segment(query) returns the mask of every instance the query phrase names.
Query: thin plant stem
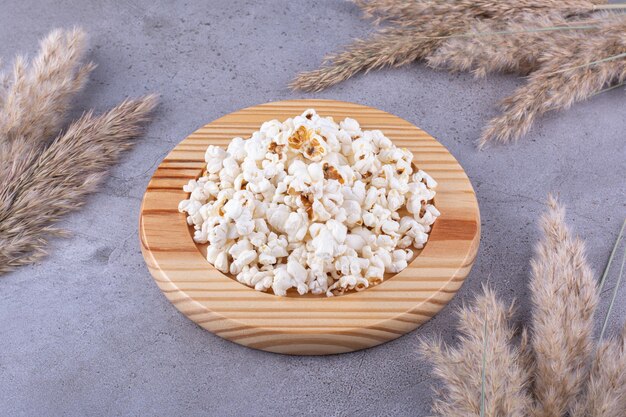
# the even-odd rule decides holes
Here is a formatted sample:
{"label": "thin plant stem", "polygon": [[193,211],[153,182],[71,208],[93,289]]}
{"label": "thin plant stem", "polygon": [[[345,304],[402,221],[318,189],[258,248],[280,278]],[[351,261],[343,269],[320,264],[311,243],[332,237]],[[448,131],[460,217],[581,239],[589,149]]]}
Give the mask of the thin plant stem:
{"label": "thin plant stem", "polygon": [[617,293],[620,286],[623,275],[624,266],[626,262],[626,248],[625,248],[622,259],[619,276],[613,292],[612,298],[605,318],[600,336],[602,340],[607,326],[609,317],[616,299]]}
{"label": "thin plant stem", "polygon": [[615,3],[617,4],[613,4],[595,5],[593,6],[592,10],[613,10],[626,9],[626,4],[624,3]]}
{"label": "thin plant stem", "polygon": [[487,312],[485,312],[484,322],[483,337],[483,343],[484,341],[483,348],[482,360],[481,383],[481,388],[480,411],[480,416],[483,417],[485,416],[485,396],[486,374],[486,362],[487,340]]}
{"label": "thin plant stem", "polygon": [[415,37],[418,39],[445,39],[469,37],[475,37],[490,36],[503,35],[527,33],[547,32],[565,30],[588,30],[597,29],[600,27],[593,25],[582,25],[578,26],[560,26],[540,28],[534,28],[522,30],[508,31],[499,31],[487,32],[469,33],[455,34],[443,36],[429,36]]}
{"label": "thin plant stem", "polygon": [[615,60],[626,57],[626,52],[608,57],[580,65],[577,66],[564,68],[545,75],[552,75],[557,74],[568,71],[586,67],[598,64]]}
{"label": "thin plant stem", "polygon": [[626,227],[626,218],[623,223],[617,238],[613,247],[609,258],[607,264],[605,268],[599,284],[599,294],[602,290],[607,276],[614,257],[623,235],[623,233]]}
{"label": "thin plant stem", "polygon": [[[626,82],[623,82],[618,84],[608,87],[597,92],[592,94],[589,98],[595,97],[596,96],[610,91],[621,87],[626,86]],[[558,106],[554,106],[547,110],[550,110],[548,111],[558,110],[559,108]]]}
{"label": "thin plant stem", "polygon": [[622,82],[622,83],[617,84],[606,88],[601,90],[596,93],[594,93],[591,97],[607,92],[624,86],[626,85],[626,82]]}

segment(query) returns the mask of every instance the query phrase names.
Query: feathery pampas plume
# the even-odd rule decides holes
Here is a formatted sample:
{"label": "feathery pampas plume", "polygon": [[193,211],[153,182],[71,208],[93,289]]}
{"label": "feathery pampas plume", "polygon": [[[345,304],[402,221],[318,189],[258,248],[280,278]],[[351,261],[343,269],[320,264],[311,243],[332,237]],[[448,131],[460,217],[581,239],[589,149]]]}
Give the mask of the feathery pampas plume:
{"label": "feathery pampas plume", "polygon": [[77,28],[69,31],[53,30],[41,43],[39,53],[29,64],[24,56],[18,56],[15,60],[12,76],[7,78],[9,84],[5,87],[0,104],[0,140],[4,142],[28,138],[29,146],[41,146],[60,130],[73,97],[84,87],[90,73],[96,66],[92,63],[83,64],[86,47],[86,34],[81,30]]}
{"label": "feathery pampas plume", "polygon": [[[506,307],[497,300],[493,292],[484,286],[484,293],[476,298],[473,304],[461,308],[458,314],[459,321],[457,328],[460,333],[458,348],[444,347],[440,341],[429,341],[421,343],[421,351],[433,364],[435,375],[446,382],[445,389],[438,393],[432,409],[438,415],[452,417],[462,417],[479,415],[482,384],[479,371],[483,366],[483,360],[489,365],[485,367],[484,406],[486,416],[498,416],[525,417],[531,404],[531,399],[527,392],[526,387],[529,376],[526,370],[520,366],[520,350],[513,346],[514,332],[508,323],[513,312],[512,307]],[[486,332],[483,331],[486,319]],[[483,339],[486,333],[487,340]]]}
{"label": "feathery pampas plume", "polygon": [[573,0],[525,0],[511,3],[487,0],[472,1],[468,0],[454,1],[353,0],[363,11],[366,17],[374,18],[376,24],[386,20],[391,26],[380,29],[369,39],[356,41],[343,52],[327,56],[321,68],[299,74],[290,84],[290,88],[308,91],[319,91],[345,80],[362,71],[406,65],[411,62],[424,59],[432,66],[458,71],[472,70],[478,77],[497,71],[530,74],[528,86],[521,88],[502,104],[503,115],[491,121],[484,131],[478,143],[481,147],[490,142],[507,143],[518,138],[527,132],[536,117],[550,110],[566,108],[601,91],[607,86],[622,82],[624,78],[622,68],[626,59],[626,51],[623,44],[625,20],[622,14],[610,14],[602,10],[614,8],[603,1]]}
{"label": "feathery pampas plume", "polygon": [[537,401],[535,416],[562,416],[571,409],[573,401],[579,396],[588,377],[588,366],[592,349],[593,316],[598,302],[596,283],[592,272],[586,261],[583,241],[573,237],[564,221],[564,211],[551,196],[548,201],[549,211],[542,219],[543,241],[537,246],[535,256],[531,263],[532,278],[530,284],[533,305],[532,316],[532,346],[535,357],[536,368],[534,376],[534,390]]}
{"label": "feathery pampas plume", "polygon": [[139,135],[157,101],[154,95],[135,100],[128,100],[97,118],[90,112],[71,124],[65,132],[60,131],[72,99],[83,87],[94,65],[82,63],[86,47],[86,35],[81,29],[75,29],[70,31],[56,30],[42,41],[40,54],[29,64],[22,58],[17,58],[8,84],[4,89],[0,103],[0,229],[0,274],[37,260],[44,256],[48,238],[63,233],[52,225],[65,214],[78,209],[84,202],[84,197],[95,190],[97,186],[106,176],[107,169],[117,161],[121,152],[132,146],[133,140]]}
{"label": "feathery pampas plume", "polygon": [[515,2],[484,0],[459,0],[452,2],[447,2],[435,0],[419,0],[415,1],[397,0],[352,0],[364,13],[365,17],[376,19],[376,23],[386,20],[398,25],[416,25],[429,19],[431,15],[443,15],[447,14],[467,18],[474,18],[502,20],[526,13],[542,14],[547,12],[558,11],[565,15],[574,15],[586,13],[594,10],[598,4],[605,4],[606,0],[591,1],[585,0],[522,0]]}
{"label": "feathery pampas plume", "polygon": [[433,410],[437,416],[480,416],[587,417],[614,417],[626,415],[626,326],[617,338],[595,342],[592,337],[594,313],[598,302],[598,287],[585,257],[583,242],[572,235],[564,220],[564,210],[553,197],[548,198],[548,211],[541,220],[543,237],[537,248],[531,264],[532,274],[530,285],[533,306],[530,332],[527,328],[521,329],[521,337],[517,338],[510,324],[512,308],[505,308],[487,286],[471,305],[460,308],[458,328],[460,333],[458,347],[446,347],[439,341],[422,341],[420,350],[424,356],[432,362],[434,374],[444,383],[433,402]]}
{"label": "feathery pampas plume", "polygon": [[626,327],[624,327],[619,336],[611,340],[601,342],[593,356],[586,393],[574,405],[571,412],[571,417],[623,417],[626,409]]}
{"label": "feathery pampas plume", "polygon": [[599,92],[608,85],[623,82],[626,77],[626,18],[616,20],[611,19],[600,24],[597,30],[592,32],[561,32],[555,35],[538,59],[540,67],[529,75],[527,84],[517,89],[512,96],[508,97],[502,104],[503,114],[489,122],[479,143],[483,145],[492,140],[506,143],[526,133],[536,117],[548,111],[570,107],[573,103],[584,100]]}
{"label": "feathery pampas plume", "polygon": [[[427,63],[434,68],[443,68],[453,71],[471,71],[477,77],[485,77],[488,73],[499,72],[508,72],[525,75],[537,69],[539,65],[538,61],[546,44],[551,38],[545,34],[552,28],[572,26],[580,21],[579,27],[585,27],[592,28],[588,20],[572,21],[557,13],[549,13],[541,16],[533,14],[522,14],[514,20],[500,21],[481,20],[477,19],[471,24],[466,36],[460,36],[449,39],[439,48],[426,58]],[[534,48],[529,48],[528,44],[533,44]]]}

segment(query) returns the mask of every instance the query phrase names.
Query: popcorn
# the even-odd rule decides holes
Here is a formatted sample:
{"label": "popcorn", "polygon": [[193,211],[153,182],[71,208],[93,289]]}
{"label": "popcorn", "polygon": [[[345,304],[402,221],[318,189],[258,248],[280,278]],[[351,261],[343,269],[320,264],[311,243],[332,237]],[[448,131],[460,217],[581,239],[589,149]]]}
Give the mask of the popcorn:
{"label": "popcorn", "polygon": [[320,117],[313,108],[283,122],[276,120],[267,121],[249,138],[233,138],[225,150],[216,146],[209,146],[205,152],[206,176],[190,181],[182,188],[190,197],[180,202],[179,211],[187,214],[187,223],[194,227],[193,241],[207,245],[207,260],[223,273],[230,273],[241,283],[260,291],[272,291],[275,295],[284,296],[293,291],[331,296],[365,289],[384,281],[386,273],[397,273],[405,269],[414,256],[412,248],[421,249],[427,242],[430,230],[440,213],[434,204],[436,181],[424,171],[413,168],[411,151],[398,148],[379,130],[364,131],[356,120],[347,118],[338,124],[331,118]]}
{"label": "popcorn", "polygon": [[222,169],[224,160],[228,155],[228,153],[218,146],[210,145],[207,149],[205,156],[205,160],[207,164],[207,172],[211,174],[217,173]]}

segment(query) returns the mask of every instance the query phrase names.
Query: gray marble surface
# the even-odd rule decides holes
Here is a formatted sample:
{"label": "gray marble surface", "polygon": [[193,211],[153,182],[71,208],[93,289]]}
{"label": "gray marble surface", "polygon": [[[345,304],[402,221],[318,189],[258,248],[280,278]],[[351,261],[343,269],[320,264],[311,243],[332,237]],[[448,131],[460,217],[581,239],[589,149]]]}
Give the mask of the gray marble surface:
{"label": "gray marble surface", "polygon": [[[8,62],[18,50],[34,55],[38,40],[54,27],[83,26],[91,35],[90,57],[98,64],[89,86],[76,105],[76,114],[91,107],[101,112],[126,97],[158,91],[163,101],[147,134],[114,170],[101,191],[89,198],[85,208],[62,222],[73,234],[72,238],[53,241],[49,258],[0,278],[0,414],[9,416],[270,415],[354,415],[423,416],[429,413],[433,381],[428,364],[416,354],[419,338],[439,336],[454,341],[455,309],[472,298],[488,275],[498,294],[505,300],[519,299],[521,321],[528,319],[528,266],[538,234],[536,224],[548,192],[556,192],[568,208],[567,221],[587,240],[589,260],[597,272],[603,269],[625,213],[626,189],[624,90],[611,91],[560,113],[541,118],[526,138],[514,145],[478,152],[473,144],[485,122],[497,113],[496,103],[524,81],[513,76],[495,76],[476,81],[469,75],[434,71],[420,64],[358,76],[320,94],[293,93],[285,86],[297,71],[316,68],[323,55],[372,30],[353,5],[342,1],[157,1],[0,0],[0,55]],[[248,349],[216,337],[185,318],[161,294],[145,267],[138,244],[137,223],[141,197],[150,177],[161,159],[185,136],[207,122],[242,107],[275,100],[308,97],[331,98],[374,106],[409,120],[438,138],[464,166],[476,189],[482,213],[482,245],[474,268],[458,295],[440,314],[416,331],[382,346],[354,353],[327,357],[288,357]],[[621,291],[610,329],[618,329],[626,316],[625,291]]]}

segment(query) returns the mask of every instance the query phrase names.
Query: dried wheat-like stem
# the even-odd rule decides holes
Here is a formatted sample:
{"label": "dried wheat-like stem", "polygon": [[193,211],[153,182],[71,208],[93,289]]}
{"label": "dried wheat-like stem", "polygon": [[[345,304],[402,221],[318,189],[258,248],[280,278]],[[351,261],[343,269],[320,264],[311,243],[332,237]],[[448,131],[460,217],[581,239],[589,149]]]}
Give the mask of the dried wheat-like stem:
{"label": "dried wheat-like stem", "polygon": [[583,398],[576,403],[572,410],[571,417],[623,417],[626,413],[626,326],[618,337],[611,340],[601,342],[594,354],[586,393]]}
{"label": "dried wheat-like stem", "polygon": [[364,13],[365,17],[374,18],[376,23],[384,21],[389,21],[394,24],[406,26],[417,26],[428,20],[431,15],[457,15],[461,14],[470,19],[474,18],[500,20],[509,19],[523,13],[530,13],[541,14],[557,12],[566,16],[585,14],[598,9],[597,4],[605,4],[607,0],[521,0],[517,2],[485,0],[460,0],[450,1],[428,0],[409,1],[403,0],[352,0]]}
{"label": "dried wheat-like stem", "polygon": [[611,252],[606,266],[600,280],[598,292],[602,292],[604,286],[612,264],[615,255],[619,246],[626,227],[626,218],[624,220],[621,227]]}
{"label": "dried wheat-like stem", "polygon": [[[484,416],[507,416],[518,417],[527,416],[531,405],[531,400],[526,389],[528,378],[527,371],[519,366],[520,358],[520,351],[513,346],[514,330],[508,325],[513,308],[507,308],[495,298],[495,293],[484,287],[484,294],[480,295],[471,306],[464,306],[459,312],[459,346],[455,348],[442,346],[440,341],[422,342],[421,351],[433,363],[435,375],[446,384],[434,402],[433,410],[437,415],[451,417],[480,416],[481,398],[484,392]],[[482,383],[481,372],[484,368],[484,384]],[[487,366],[483,367],[483,355]],[[487,328],[484,332],[485,319]]]}
{"label": "dried wheat-like stem", "polygon": [[425,37],[425,33],[434,37],[450,33],[452,23],[448,22],[447,26],[437,27],[414,29],[410,28],[392,28],[383,30],[366,40],[357,40],[343,52],[335,55],[329,55],[324,59],[331,64],[316,70],[299,74],[290,84],[290,88],[307,91],[319,91],[345,80],[362,71],[368,71],[389,66],[394,67],[402,66],[421,58],[434,51],[443,40]]}
{"label": "dried wheat-like stem", "polygon": [[527,84],[517,89],[514,94],[502,103],[503,114],[489,122],[480,140],[481,147],[491,141],[506,143],[516,139],[528,131],[536,117],[550,110],[567,108],[576,102],[584,100],[602,90],[608,84],[623,82],[626,78],[626,58],[614,59],[626,51],[626,39],[623,34],[626,30],[626,19],[611,19],[602,25],[595,34],[571,32],[559,32],[547,50],[540,55],[539,62],[541,67],[530,75]]}
{"label": "dried wheat-like stem", "polygon": [[536,368],[536,361],[532,346],[532,341],[527,328],[523,327],[521,330],[521,335],[519,343],[519,366],[524,369],[528,376],[527,381],[527,389],[532,395],[532,389],[534,385],[534,376]]}
{"label": "dried wheat-like stem", "polygon": [[133,145],[133,140],[141,133],[142,129],[156,103],[155,96],[126,101],[98,118],[89,112],[74,123],[46,149],[39,156],[31,150],[25,153],[23,147],[12,148],[12,158],[4,159],[3,164],[12,161],[11,166],[4,174],[3,183],[0,189],[0,200],[5,203],[0,208],[0,273],[9,271],[21,265],[34,262],[45,254],[44,249],[47,237],[56,232],[52,225],[63,215],[77,209],[83,204],[85,196],[95,190],[96,186],[106,178],[107,169],[118,160],[119,154]]}
{"label": "dried wheat-like stem", "polygon": [[620,288],[622,281],[624,272],[624,268],[626,265],[626,248],[623,253],[620,270],[616,283],[613,289],[613,294],[604,319],[600,335],[601,340],[604,336],[612,310],[616,300],[618,292]]}
{"label": "dried wheat-like stem", "polygon": [[593,348],[592,334],[593,330],[593,318],[598,299],[595,279],[585,257],[584,243],[573,236],[564,221],[564,211],[552,197],[549,197],[549,211],[542,218],[543,239],[537,247],[535,256],[531,264],[532,276],[530,284],[533,305],[532,324],[532,345],[535,358],[534,391],[537,403],[532,415],[538,417],[564,416],[573,407],[575,399],[583,392],[584,385],[589,376],[588,365]]}
{"label": "dried wheat-like stem", "polygon": [[[426,58],[429,65],[438,68],[444,68],[455,71],[472,71],[476,77],[483,77],[488,73],[504,71],[526,75],[539,67],[539,58],[547,46],[558,33],[547,33],[547,29],[570,30],[593,30],[599,22],[586,20],[578,21],[568,20],[560,14],[551,13],[540,16],[533,14],[522,14],[514,20],[504,21],[476,20],[466,36],[450,38],[445,42],[432,54]],[[491,33],[495,34],[491,36],[484,36]]]}
{"label": "dried wheat-like stem", "polygon": [[73,96],[82,89],[95,65],[91,63],[83,64],[86,47],[86,34],[80,29],[76,28],[68,31],[54,30],[41,42],[39,54],[29,63],[22,57],[17,57],[0,102],[0,142],[16,140],[20,138],[29,138],[29,144],[33,146],[42,146],[60,131]]}
{"label": "dried wheat-like stem", "polygon": [[557,12],[553,10],[561,10],[572,14],[585,13],[593,8],[594,3],[586,0],[525,0],[521,3],[495,2],[488,0],[443,2],[435,0],[408,2],[393,0],[354,0],[368,16],[377,16],[383,19],[391,19],[398,27],[383,29],[367,40],[357,40],[342,53],[327,56],[322,67],[313,71],[301,73],[290,83],[290,88],[308,91],[319,91],[345,80],[362,71],[401,66],[430,55],[444,42],[435,38],[466,32],[474,19],[490,19],[496,21],[506,20],[527,13]]}

